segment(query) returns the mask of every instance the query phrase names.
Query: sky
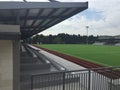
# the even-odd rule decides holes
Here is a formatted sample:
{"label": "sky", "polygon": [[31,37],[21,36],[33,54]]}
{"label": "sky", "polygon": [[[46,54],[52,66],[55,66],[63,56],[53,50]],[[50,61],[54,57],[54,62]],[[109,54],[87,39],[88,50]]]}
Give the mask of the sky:
{"label": "sky", "polygon": [[[47,35],[51,34],[56,35],[59,33],[63,33],[74,34],[86,35],[87,33],[86,25],[87,26],[89,26],[88,30],[88,34],[91,35],[112,35],[112,36],[116,35],[120,35],[120,0],[58,0],[56,1],[65,2],[84,2],[88,1],[89,3],[89,8],[86,10],[60,23],[40,33],[41,34]],[[29,1],[43,1],[45,2],[49,0],[26,0]],[[4,1],[23,1],[21,0],[1,0]]]}

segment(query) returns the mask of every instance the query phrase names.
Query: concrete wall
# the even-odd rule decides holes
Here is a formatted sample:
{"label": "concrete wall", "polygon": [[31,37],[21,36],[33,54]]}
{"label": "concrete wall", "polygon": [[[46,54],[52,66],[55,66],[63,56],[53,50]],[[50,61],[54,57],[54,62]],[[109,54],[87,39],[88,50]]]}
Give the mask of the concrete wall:
{"label": "concrete wall", "polygon": [[13,90],[13,45],[11,40],[0,40],[0,90]]}
{"label": "concrete wall", "polygon": [[0,32],[20,32],[20,26],[18,25],[0,25]]}
{"label": "concrete wall", "polygon": [[18,25],[0,25],[0,34],[5,37],[0,38],[0,90],[20,90],[20,67],[19,63],[20,65],[20,59],[19,61],[20,57],[19,55],[20,53],[20,47],[19,47],[20,45],[19,38],[17,38],[9,39],[9,36],[12,35],[16,34],[16,36],[20,34],[17,33],[20,33],[20,26]]}
{"label": "concrete wall", "polygon": [[13,90],[20,90],[20,41],[18,40],[13,40]]}

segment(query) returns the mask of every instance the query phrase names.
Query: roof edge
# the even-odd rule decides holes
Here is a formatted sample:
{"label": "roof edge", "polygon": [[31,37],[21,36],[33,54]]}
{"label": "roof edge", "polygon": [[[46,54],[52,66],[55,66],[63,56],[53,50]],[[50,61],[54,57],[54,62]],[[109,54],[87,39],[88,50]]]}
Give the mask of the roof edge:
{"label": "roof edge", "polygon": [[38,8],[62,8],[67,7],[65,8],[76,7],[88,7],[88,2],[53,2],[55,3],[49,2],[0,2],[0,9],[26,9],[33,8],[31,9]]}

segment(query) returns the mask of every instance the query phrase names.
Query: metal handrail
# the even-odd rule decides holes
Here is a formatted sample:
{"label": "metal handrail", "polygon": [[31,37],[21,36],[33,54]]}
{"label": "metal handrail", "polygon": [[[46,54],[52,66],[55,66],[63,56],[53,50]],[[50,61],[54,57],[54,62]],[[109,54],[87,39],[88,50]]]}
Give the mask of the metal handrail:
{"label": "metal handrail", "polygon": [[[117,70],[115,69],[120,69],[119,65],[118,67],[107,67],[95,68],[91,68],[80,70],[65,71],[55,72],[47,73],[37,74],[33,74],[31,77],[31,90],[38,88],[42,89],[43,90],[49,90],[49,88],[53,88],[57,87],[58,89],[56,90],[66,90],[67,87],[67,90],[72,90],[68,88],[72,88],[71,83],[75,86],[73,86],[74,89],[73,90],[76,88],[78,88],[77,90],[120,90],[120,87],[115,85],[116,83],[114,82],[117,82],[117,85],[120,85],[120,72],[114,73],[114,69]],[[59,89],[60,86],[63,89]],[[81,87],[86,89],[79,89],[82,88]],[[80,86],[77,85],[79,84]],[[109,78],[108,76],[109,74]],[[74,73],[75,72],[77,73]],[[83,73],[80,73],[81,72]],[[106,75],[103,75],[104,74]]]}
{"label": "metal handrail", "polygon": [[32,76],[36,76],[48,74],[52,74],[61,73],[65,73],[76,72],[87,71],[92,70],[90,71],[103,70],[108,69],[106,71],[109,69],[114,69],[119,68],[120,70],[120,66],[115,66],[117,67],[106,67],[94,68],[90,68],[78,70],[65,71],[56,71],[44,73],[36,74],[32,74]]}

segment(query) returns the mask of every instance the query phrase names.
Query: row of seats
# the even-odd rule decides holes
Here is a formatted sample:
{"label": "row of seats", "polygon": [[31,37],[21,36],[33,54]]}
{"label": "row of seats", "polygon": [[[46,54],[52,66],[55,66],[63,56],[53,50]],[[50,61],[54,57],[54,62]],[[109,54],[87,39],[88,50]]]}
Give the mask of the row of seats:
{"label": "row of seats", "polygon": [[32,75],[37,74],[39,74],[45,72],[50,72],[50,67],[52,66],[48,63],[44,63],[40,60],[41,59],[37,57],[37,54],[35,57],[35,53],[33,53],[31,49],[25,45],[21,45],[21,49],[22,47],[21,52],[20,67],[20,76],[21,86],[21,90],[30,90],[31,86],[31,79]]}

